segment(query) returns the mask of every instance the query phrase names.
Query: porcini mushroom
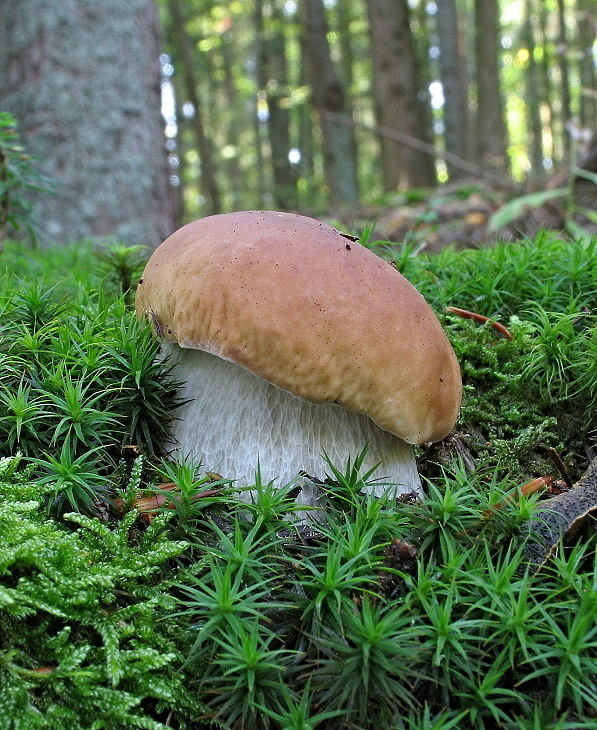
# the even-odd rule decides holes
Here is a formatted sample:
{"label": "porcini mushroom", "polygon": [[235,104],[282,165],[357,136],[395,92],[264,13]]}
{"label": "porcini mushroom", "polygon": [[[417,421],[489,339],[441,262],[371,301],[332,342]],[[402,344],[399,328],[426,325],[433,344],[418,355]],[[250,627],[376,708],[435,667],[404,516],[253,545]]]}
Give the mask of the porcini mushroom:
{"label": "porcini mushroom", "polygon": [[[375,489],[381,493],[391,481],[397,494],[421,490],[412,445],[441,440],[453,429],[461,401],[461,377],[456,357],[439,322],[422,296],[392,265],[329,225],[301,215],[268,211],[245,211],[206,217],[178,229],[155,250],[147,264],[135,294],[137,314],[148,317],[162,340],[163,351],[176,361],[174,376],[185,383],[183,396],[190,401],[179,409],[171,431],[182,453],[199,458],[205,466],[242,485],[252,484],[258,460],[263,480],[286,484],[302,471],[322,479],[325,473],[324,453],[339,468],[369,445],[363,468],[381,464],[376,475],[386,480]],[[315,504],[317,494],[306,486],[300,501]]]}

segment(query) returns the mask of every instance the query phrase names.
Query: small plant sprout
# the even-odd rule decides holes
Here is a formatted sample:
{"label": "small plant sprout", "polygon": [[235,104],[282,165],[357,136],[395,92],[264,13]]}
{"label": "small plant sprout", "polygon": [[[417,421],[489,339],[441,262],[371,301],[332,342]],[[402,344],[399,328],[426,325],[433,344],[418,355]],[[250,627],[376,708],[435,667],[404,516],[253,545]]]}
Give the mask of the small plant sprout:
{"label": "small plant sprout", "polygon": [[96,455],[100,448],[96,448],[76,457],[70,444],[65,441],[59,455],[46,454],[44,458],[36,458],[30,457],[30,461],[38,467],[42,474],[35,479],[37,485],[48,485],[48,506],[51,513],[61,517],[65,512],[74,510],[91,514],[97,514],[96,501],[107,499],[109,492],[110,478],[98,471]]}
{"label": "small plant sprout", "polygon": [[16,388],[0,388],[0,432],[12,452],[17,447],[26,455],[32,454],[39,444],[38,429],[39,422],[45,418],[44,401],[42,397],[35,394],[31,387],[27,385],[21,380]]}
{"label": "small plant sprout", "polygon": [[278,706],[278,696],[285,664],[289,663],[290,651],[271,647],[276,641],[275,634],[263,631],[257,619],[248,624],[238,624],[233,631],[229,628],[213,638],[218,650],[205,668],[202,683],[212,697],[208,702],[216,717],[223,715],[228,726],[257,730],[269,727],[268,718],[261,713],[260,707],[274,708]]}
{"label": "small plant sprout", "polygon": [[317,712],[312,707],[313,702],[309,686],[304,690],[299,699],[293,697],[287,686],[282,684],[281,693],[284,705],[279,697],[276,710],[256,704],[257,708],[267,716],[275,720],[281,730],[314,730],[328,719],[339,718],[347,714],[344,710]]}
{"label": "small plant sprout", "polygon": [[249,630],[255,619],[265,620],[271,611],[287,607],[287,603],[271,599],[272,577],[260,577],[259,581],[247,580],[248,573],[243,566],[239,568],[234,559],[222,560],[208,556],[205,561],[206,569],[202,576],[196,576],[191,572],[185,575],[185,584],[179,584],[180,598],[178,602],[181,607],[173,616],[184,616],[189,621],[192,644],[189,654],[189,661],[201,663],[212,656],[216,648],[213,642],[214,637],[224,635],[228,632],[237,633],[242,629]]}
{"label": "small plant sprout", "polygon": [[[157,472],[168,484],[154,487],[154,491],[163,497],[162,504],[160,510],[173,510],[175,514],[175,523],[183,534],[191,533],[197,527],[197,522],[205,519],[203,514],[206,508],[214,504],[220,503],[227,498],[219,495],[223,488],[229,485],[228,481],[214,478],[210,475],[198,476],[201,466],[188,457],[183,457],[178,461],[163,461]],[[172,485],[173,489],[165,489],[167,485]]]}
{"label": "small plant sprout", "polygon": [[92,383],[86,383],[81,380],[73,380],[66,372],[62,372],[58,392],[49,393],[48,398],[54,408],[45,415],[53,427],[52,444],[63,443],[74,451],[81,445],[88,446],[95,446],[101,443],[105,431],[115,426],[119,421],[117,415],[99,407],[101,401],[105,399],[105,392],[93,393],[92,388]]}
{"label": "small plant sprout", "polygon": [[242,507],[248,515],[265,529],[284,529],[287,525],[286,520],[290,514],[296,513],[309,515],[313,510],[308,506],[302,505],[296,501],[296,494],[300,489],[297,479],[283,485],[278,485],[274,479],[266,483],[262,480],[260,464],[258,460],[253,482],[237,496],[247,503]]}
{"label": "small plant sprout", "polygon": [[344,632],[329,631],[317,638],[317,645],[321,653],[321,659],[313,675],[313,685],[318,687],[320,705],[332,710],[343,709],[351,719],[352,727],[362,727],[371,716],[390,718],[398,702],[407,707],[415,703],[413,691],[417,680],[421,649],[412,631],[412,616],[400,606],[385,609],[382,605],[373,603],[365,595],[360,610],[356,611],[347,604],[343,607],[341,623]]}
{"label": "small plant sprout", "polygon": [[114,285],[119,295],[123,297],[128,306],[132,303],[132,297],[135,287],[148,256],[148,250],[144,245],[128,246],[114,242],[97,249],[94,253],[107,277],[110,284]]}

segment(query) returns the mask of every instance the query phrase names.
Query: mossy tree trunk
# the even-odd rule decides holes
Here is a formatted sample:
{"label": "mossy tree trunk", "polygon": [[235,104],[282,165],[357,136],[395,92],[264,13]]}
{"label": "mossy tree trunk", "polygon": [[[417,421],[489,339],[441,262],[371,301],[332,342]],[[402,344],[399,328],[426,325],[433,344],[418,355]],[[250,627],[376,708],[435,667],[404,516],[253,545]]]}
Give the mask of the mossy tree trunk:
{"label": "mossy tree trunk", "polygon": [[39,226],[40,246],[62,245],[85,238],[118,240],[126,244],[157,245],[174,227],[173,195],[170,186],[161,112],[161,80],[158,18],[154,0],[67,0],[21,0],[0,4],[0,108],[12,113],[20,122],[19,130],[27,151],[40,157],[43,172],[55,180],[56,194],[39,193],[33,199],[35,217]]}

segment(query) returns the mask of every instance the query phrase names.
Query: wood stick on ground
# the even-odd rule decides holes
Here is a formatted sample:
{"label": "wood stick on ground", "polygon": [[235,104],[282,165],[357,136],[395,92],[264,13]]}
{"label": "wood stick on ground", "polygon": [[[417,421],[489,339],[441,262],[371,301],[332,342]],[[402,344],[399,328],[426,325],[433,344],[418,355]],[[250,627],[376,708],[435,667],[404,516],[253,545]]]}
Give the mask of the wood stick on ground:
{"label": "wood stick on ground", "polygon": [[591,462],[585,474],[573,485],[571,490],[544,501],[537,510],[533,519],[527,523],[525,531],[526,542],[524,553],[529,562],[535,565],[537,570],[548,561],[563,538],[574,533],[591,514],[597,512],[597,458]]}

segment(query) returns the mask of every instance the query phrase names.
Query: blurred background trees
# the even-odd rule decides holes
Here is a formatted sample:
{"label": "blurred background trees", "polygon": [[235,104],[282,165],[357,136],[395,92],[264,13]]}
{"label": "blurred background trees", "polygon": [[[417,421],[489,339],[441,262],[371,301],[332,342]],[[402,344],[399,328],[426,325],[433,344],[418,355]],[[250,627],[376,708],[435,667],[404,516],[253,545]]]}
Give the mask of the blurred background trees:
{"label": "blurred background trees", "polygon": [[[89,236],[109,233],[138,244],[132,222],[142,220],[159,235],[183,221],[221,211],[252,208],[283,208],[316,215],[338,215],[359,205],[387,204],[401,191],[434,186],[472,176],[535,188],[570,165],[571,155],[581,155],[597,125],[594,0],[232,0],[137,0],[127,3],[105,0],[62,3],[22,1],[0,5],[0,34],[0,109],[16,115],[25,144],[48,161],[47,173],[58,180],[57,193],[48,210],[60,200],[61,219],[43,210],[42,217],[61,227],[60,236],[82,235],[75,218],[87,220]],[[85,78],[93,89],[94,103],[80,95]],[[160,104],[165,134],[156,134],[156,111]],[[158,56],[161,61],[161,102],[157,97]],[[156,1],[161,23],[161,47],[154,15]],[[163,154],[167,155],[169,168],[160,167]],[[172,200],[177,206],[176,220],[172,222]],[[140,140],[152,141],[142,150]],[[128,167],[128,176],[115,171]]]}

